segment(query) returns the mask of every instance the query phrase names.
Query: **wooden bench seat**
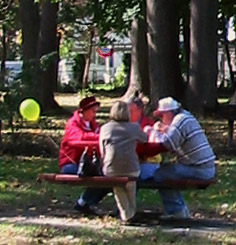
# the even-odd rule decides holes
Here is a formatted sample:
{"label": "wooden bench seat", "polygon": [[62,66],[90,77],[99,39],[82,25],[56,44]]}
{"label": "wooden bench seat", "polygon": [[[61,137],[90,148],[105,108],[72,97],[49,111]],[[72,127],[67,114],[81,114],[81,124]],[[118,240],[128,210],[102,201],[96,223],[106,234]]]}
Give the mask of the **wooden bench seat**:
{"label": "wooden bench seat", "polygon": [[66,184],[83,186],[87,187],[104,188],[120,187],[125,186],[130,182],[137,181],[137,184],[138,188],[151,189],[205,189],[211,184],[215,183],[215,179],[207,180],[192,180],[188,179],[178,180],[168,180],[161,184],[155,182],[151,180],[150,181],[140,182],[134,177],[106,177],[102,176],[86,177],[80,178],[76,175],[61,174],[51,173],[44,173],[38,175],[37,182],[41,182],[45,181],[57,184]]}

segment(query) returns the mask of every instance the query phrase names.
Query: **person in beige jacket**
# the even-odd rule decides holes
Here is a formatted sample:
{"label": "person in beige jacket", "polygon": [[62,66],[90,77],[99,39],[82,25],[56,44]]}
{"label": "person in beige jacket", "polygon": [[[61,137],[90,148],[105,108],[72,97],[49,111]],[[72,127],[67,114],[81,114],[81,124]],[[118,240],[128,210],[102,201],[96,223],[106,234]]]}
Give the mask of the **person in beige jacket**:
{"label": "person in beige jacket", "polygon": [[[110,121],[101,127],[99,142],[100,150],[103,162],[103,171],[104,175],[109,176],[119,176],[138,177],[140,173],[139,159],[136,153],[136,145],[137,141],[146,142],[147,140],[147,134],[145,134],[137,123],[129,123],[129,109],[126,103],[121,101],[117,101],[111,108],[110,113]],[[119,209],[121,218],[123,221],[127,221],[134,217],[136,208],[136,182],[132,182],[126,188],[120,187],[114,187],[113,190],[118,209]]]}

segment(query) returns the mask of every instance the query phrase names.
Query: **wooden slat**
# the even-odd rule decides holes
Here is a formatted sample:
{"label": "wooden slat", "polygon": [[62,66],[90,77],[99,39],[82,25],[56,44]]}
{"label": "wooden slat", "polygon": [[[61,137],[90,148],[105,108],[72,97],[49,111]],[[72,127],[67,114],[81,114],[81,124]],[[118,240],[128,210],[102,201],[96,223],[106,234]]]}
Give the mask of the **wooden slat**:
{"label": "wooden slat", "polygon": [[137,180],[137,178],[131,177],[106,177],[102,176],[86,177],[80,178],[76,175],[60,174],[41,174],[37,177],[39,182],[43,181],[47,181],[53,183],[64,184],[77,185],[90,187],[107,188],[117,186],[125,186],[128,182]]}
{"label": "wooden slat", "polygon": [[184,179],[180,180],[167,180],[162,183],[162,184],[152,181],[138,182],[138,188],[151,189],[174,189],[178,190],[191,189],[205,189],[210,185],[216,182],[215,179],[205,180],[197,180],[187,179]]}
{"label": "wooden slat", "polygon": [[[128,182],[137,180],[137,178],[131,177],[111,177],[99,176],[79,178],[77,175],[59,174],[54,173],[50,174],[44,173],[46,174],[39,174],[38,179],[39,182],[45,181],[58,184],[66,184],[84,186],[89,187],[106,188],[110,188],[116,186],[125,186]],[[207,180],[195,180],[185,179],[183,180],[168,180],[161,184],[157,183],[153,181],[137,182],[138,188],[153,189],[204,189],[215,182],[215,179]]]}

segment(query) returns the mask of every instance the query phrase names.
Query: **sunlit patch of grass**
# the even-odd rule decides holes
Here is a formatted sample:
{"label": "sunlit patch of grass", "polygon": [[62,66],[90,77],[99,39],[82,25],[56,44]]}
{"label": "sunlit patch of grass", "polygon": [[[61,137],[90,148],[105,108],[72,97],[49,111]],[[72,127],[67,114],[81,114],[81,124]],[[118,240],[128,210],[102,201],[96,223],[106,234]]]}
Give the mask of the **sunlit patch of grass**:
{"label": "sunlit patch of grass", "polygon": [[229,101],[229,98],[218,98],[218,100],[217,100],[219,104],[226,103]]}
{"label": "sunlit patch of grass", "polygon": [[112,244],[116,245],[121,244],[145,244],[149,245],[158,244],[207,244],[228,244],[228,242],[232,244],[236,243],[236,236],[234,232],[228,232],[227,235],[223,233],[211,233],[200,236],[191,232],[190,230],[179,232],[175,232],[171,233],[162,231],[158,228],[154,229],[143,229],[131,228],[127,229],[124,227],[117,226],[109,227],[103,226],[105,227],[99,229],[86,227],[73,228],[63,227],[51,227],[47,225],[42,226],[40,225],[31,225],[3,223],[0,226],[0,231],[1,235],[0,240],[6,244],[15,244],[20,242],[24,242],[24,244],[94,244]]}
{"label": "sunlit patch of grass", "polygon": [[[34,158],[30,159],[6,158],[2,157],[1,160],[0,171],[1,175],[0,179],[1,201],[0,209],[21,208],[34,206],[38,207],[43,206],[50,206],[52,200],[56,200],[55,205],[62,203],[65,208],[72,205],[79,195],[84,191],[83,187],[60,185],[45,183],[38,184],[36,181],[38,173],[51,172],[58,172],[57,160]],[[236,187],[236,160],[233,156],[229,161],[222,158],[217,161],[217,171],[216,178],[217,182],[209,187],[205,190],[193,190],[183,191],[186,202],[192,212],[197,212],[200,210],[205,213],[212,212],[222,216],[227,215],[236,216],[235,185]],[[141,190],[138,191],[137,198],[137,205],[143,207],[153,206],[152,207],[162,208],[162,204],[157,190]],[[108,205],[110,203],[114,203],[113,196],[109,195],[104,201]]]}
{"label": "sunlit patch of grass", "polygon": [[74,229],[32,225],[14,225],[6,223],[2,223],[0,227],[1,236],[0,241],[4,241],[7,244],[15,244],[21,242],[25,244],[96,244],[147,244],[147,245],[156,244],[213,244],[212,242],[216,241],[229,242],[236,241],[236,236],[232,233],[226,236],[224,234],[210,235],[202,237],[191,235],[189,231],[178,233],[167,233],[163,232],[158,229],[149,230],[143,229],[127,229],[117,226],[113,228],[96,229],[81,227]]}
{"label": "sunlit patch of grass", "polygon": [[[38,184],[36,180],[38,174],[46,172],[58,172],[58,164],[57,159],[27,158],[20,158],[4,156],[0,158],[0,190],[1,194],[0,213],[4,215],[5,212],[14,210],[19,214],[23,214],[28,211],[35,211],[38,215],[44,209],[68,209],[84,190],[82,187],[44,183]],[[64,229],[51,228],[43,226],[36,226],[4,224],[0,224],[0,234],[9,234],[4,238],[7,240],[10,235],[16,241],[23,241],[24,244],[31,243],[49,243],[65,244],[69,243],[80,244],[126,244],[136,242],[140,244],[213,244],[220,241],[227,244],[227,242],[236,243],[236,237],[232,234],[226,236],[218,234],[213,236],[209,235],[206,239],[198,238],[192,235],[169,234],[163,233],[157,228],[147,236],[140,228],[133,231],[129,231],[125,229],[120,229],[118,225],[114,225],[113,229],[100,229],[98,233],[90,229],[79,228],[77,231],[68,228]],[[220,155],[217,160],[216,183],[210,186],[205,190],[193,190],[183,191],[184,197],[192,215],[199,213],[204,217],[209,217],[236,218],[236,212],[235,188],[236,184],[236,159],[235,155],[229,156]],[[159,194],[157,190],[144,190],[140,189],[137,194],[137,206],[141,208],[163,209]],[[112,195],[108,195],[100,206],[106,206],[112,210],[115,204]],[[0,241],[3,239],[1,235]]]}
{"label": "sunlit patch of grass", "polygon": [[0,180],[1,200],[0,209],[3,209],[3,207],[8,207],[8,210],[12,208],[13,209],[17,207],[22,208],[26,206],[39,206],[46,203],[49,204],[51,199],[58,199],[58,202],[62,201],[66,204],[74,201],[83,190],[83,188],[79,188],[75,186],[67,186],[53,185],[48,183],[44,183],[40,184],[36,181],[38,174],[46,172],[50,173],[53,172],[58,172],[58,165],[57,160],[53,160],[34,158],[30,159],[7,158],[3,157],[1,158],[0,171],[1,175]]}
{"label": "sunlit patch of grass", "polygon": [[235,196],[236,176],[236,169],[235,164],[229,164],[225,165],[217,165],[216,183],[212,185],[205,190],[198,190],[188,191],[184,193],[185,198],[190,207],[196,212],[198,209],[203,210],[206,214],[209,212],[213,212],[220,216],[227,216],[227,215],[231,216],[236,217],[236,212],[235,208],[236,204]]}

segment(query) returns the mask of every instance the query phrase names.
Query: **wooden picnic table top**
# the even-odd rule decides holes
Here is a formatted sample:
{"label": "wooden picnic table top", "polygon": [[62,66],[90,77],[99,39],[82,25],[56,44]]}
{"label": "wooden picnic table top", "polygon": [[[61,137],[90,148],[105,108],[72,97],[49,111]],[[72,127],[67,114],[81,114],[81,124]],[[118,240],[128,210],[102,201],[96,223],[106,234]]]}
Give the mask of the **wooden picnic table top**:
{"label": "wooden picnic table top", "polygon": [[[154,156],[160,153],[165,152],[168,150],[160,143],[149,143],[151,142],[139,143],[138,141],[136,151],[139,157],[140,158],[142,159]],[[80,147],[84,147],[95,148],[99,149],[99,141],[95,141],[87,140],[89,141],[84,140],[76,143],[76,146]]]}

